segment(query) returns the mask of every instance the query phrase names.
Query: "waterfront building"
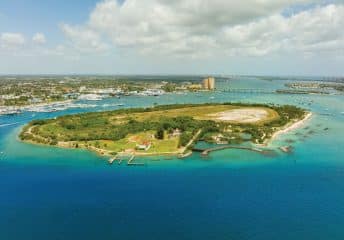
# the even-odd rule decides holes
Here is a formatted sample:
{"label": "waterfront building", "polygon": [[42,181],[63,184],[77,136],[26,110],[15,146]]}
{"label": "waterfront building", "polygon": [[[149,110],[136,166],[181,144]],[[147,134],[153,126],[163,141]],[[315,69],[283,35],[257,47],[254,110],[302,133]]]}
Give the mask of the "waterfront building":
{"label": "waterfront building", "polygon": [[137,144],[136,147],[136,149],[139,150],[148,151],[150,149],[151,145],[151,143],[149,142],[145,142],[141,144]]}
{"label": "waterfront building", "polygon": [[209,78],[205,78],[203,81],[203,88],[207,90],[214,90],[215,88],[215,78],[213,77],[207,77]]}

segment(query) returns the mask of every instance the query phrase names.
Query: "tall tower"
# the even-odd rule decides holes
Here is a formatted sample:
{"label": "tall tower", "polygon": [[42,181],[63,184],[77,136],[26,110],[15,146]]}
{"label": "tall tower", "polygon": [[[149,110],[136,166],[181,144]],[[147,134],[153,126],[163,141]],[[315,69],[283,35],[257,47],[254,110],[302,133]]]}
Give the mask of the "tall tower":
{"label": "tall tower", "polygon": [[208,80],[208,89],[210,90],[214,90],[215,88],[215,78],[213,77],[209,77]]}
{"label": "tall tower", "polygon": [[205,78],[203,81],[203,88],[205,89],[209,89],[209,83],[208,78]]}
{"label": "tall tower", "polygon": [[211,77],[207,77],[209,78],[205,78],[203,81],[203,88],[209,90],[214,90],[215,88],[215,78]]}

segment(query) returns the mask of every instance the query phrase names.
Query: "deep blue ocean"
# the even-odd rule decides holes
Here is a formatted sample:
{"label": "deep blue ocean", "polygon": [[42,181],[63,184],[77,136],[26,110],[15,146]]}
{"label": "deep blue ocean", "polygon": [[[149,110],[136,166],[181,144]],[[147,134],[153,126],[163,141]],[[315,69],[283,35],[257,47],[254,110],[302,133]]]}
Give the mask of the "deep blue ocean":
{"label": "deep blue ocean", "polygon": [[[216,239],[271,240],[319,239],[344,240],[344,95],[293,95],[266,93],[238,93],[218,91],[214,93],[190,93],[186,95],[169,94],[158,97],[145,97],[131,96],[118,99],[108,99],[91,103],[98,106],[82,109],[75,109],[51,113],[25,113],[15,116],[0,116],[0,240],[48,240],[139,239],[180,239]],[[226,150],[212,153],[209,158],[203,159],[196,153],[185,159],[146,158],[138,161],[146,162],[145,166],[109,165],[106,158],[84,150],[61,149],[53,147],[38,146],[19,142],[17,136],[22,126],[33,119],[46,118],[86,111],[101,111],[126,107],[151,106],[155,103],[163,104],[175,103],[230,102],[255,102],[296,105],[312,110],[313,116],[304,126],[275,140],[271,146],[277,155],[267,156],[241,150]],[[252,78],[240,78],[218,82],[218,89],[237,88],[256,88],[270,90],[283,88],[288,81],[268,81]],[[277,148],[292,140],[294,151],[290,154],[281,153]],[[116,106],[121,102],[125,106]]]}

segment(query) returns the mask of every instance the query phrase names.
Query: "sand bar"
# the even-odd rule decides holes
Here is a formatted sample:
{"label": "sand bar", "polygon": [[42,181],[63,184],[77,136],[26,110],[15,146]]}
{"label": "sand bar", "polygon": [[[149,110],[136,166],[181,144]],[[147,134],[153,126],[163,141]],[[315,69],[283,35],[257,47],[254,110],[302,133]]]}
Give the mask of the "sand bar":
{"label": "sand bar", "polygon": [[241,108],[239,109],[234,109],[217,113],[215,114],[211,114],[210,116],[214,117],[218,120],[223,121],[228,121],[246,123],[253,123],[258,122],[268,117],[269,112],[265,109],[255,108]]}

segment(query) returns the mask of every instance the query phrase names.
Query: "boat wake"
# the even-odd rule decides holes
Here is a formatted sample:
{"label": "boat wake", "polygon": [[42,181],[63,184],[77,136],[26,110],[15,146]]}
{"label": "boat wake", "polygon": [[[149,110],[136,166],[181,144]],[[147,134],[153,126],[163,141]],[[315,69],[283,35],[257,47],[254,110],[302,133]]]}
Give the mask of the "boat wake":
{"label": "boat wake", "polygon": [[19,123],[20,122],[16,122],[14,123],[0,124],[0,127],[5,127],[15,125]]}

